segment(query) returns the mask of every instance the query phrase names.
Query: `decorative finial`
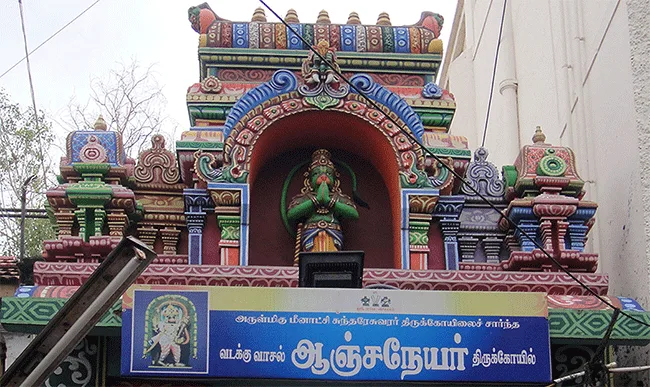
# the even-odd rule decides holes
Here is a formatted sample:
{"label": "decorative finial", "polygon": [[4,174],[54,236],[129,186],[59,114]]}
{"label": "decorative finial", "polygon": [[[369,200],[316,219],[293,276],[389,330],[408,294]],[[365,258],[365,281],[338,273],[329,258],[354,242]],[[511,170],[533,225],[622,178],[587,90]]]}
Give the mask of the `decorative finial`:
{"label": "decorative finial", "polygon": [[392,25],[390,19],[389,14],[385,12],[381,12],[378,17],[377,24],[376,22],[377,25],[386,26],[390,26]]}
{"label": "decorative finial", "polygon": [[94,130],[102,131],[106,131],[107,129],[107,125],[102,115],[100,114],[94,124]]}
{"label": "decorative finial", "polygon": [[296,11],[293,9],[289,9],[285,17],[285,21],[288,23],[298,23],[300,22]]}
{"label": "decorative finial", "polygon": [[546,139],[546,137],[542,130],[541,126],[537,126],[535,132],[534,136],[532,138],[534,144],[544,144]]}
{"label": "decorative finial", "polygon": [[361,24],[361,22],[358,13],[354,12],[351,12],[346,23],[346,24],[353,25],[357,25]]}
{"label": "decorative finial", "polygon": [[331,22],[327,11],[325,10],[321,10],[318,16],[316,23],[319,24],[331,24]]}
{"label": "decorative finial", "polygon": [[265,22],[267,21],[264,9],[260,7],[259,7],[257,8],[256,8],[253,14],[251,21],[254,22]]}

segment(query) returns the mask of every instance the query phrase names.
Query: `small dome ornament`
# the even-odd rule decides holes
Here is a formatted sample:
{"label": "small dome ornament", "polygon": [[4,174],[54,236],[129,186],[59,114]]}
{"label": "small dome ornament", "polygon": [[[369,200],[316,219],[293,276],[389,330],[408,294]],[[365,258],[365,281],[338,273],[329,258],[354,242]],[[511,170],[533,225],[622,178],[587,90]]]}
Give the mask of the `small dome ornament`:
{"label": "small dome ornament", "polygon": [[297,13],[294,9],[289,9],[287,12],[287,13],[284,20],[288,23],[300,23]]}
{"label": "small dome ornament", "polygon": [[357,12],[351,12],[346,23],[346,24],[351,25],[360,25],[361,23],[359,16]]}
{"label": "small dome ornament", "polygon": [[317,24],[331,24],[331,23],[328,12],[325,10],[321,10],[319,13],[316,23]]}
{"label": "small dome ornament", "polygon": [[105,131],[107,130],[107,126],[106,122],[101,114],[100,114],[94,124],[94,130],[101,131]]}
{"label": "small dome ornament", "polygon": [[535,132],[535,133],[532,138],[533,143],[536,144],[541,145],[545,144],[546,137],[542,130],[541,126],[537,126]]}
{"label": "small dome ornament", "polygon": [[266,22],[267,20],[264,9],[260,7],[259,7],[257,8],[256,8],[253,14],[251,21],[254,22]]}
{"label": "small dome ornament", "polygon": [[376,24],[382,26],[390,26],[392,25],[390,19],[389,14],[385,12],[381,12],[378,17],[377,22]]}

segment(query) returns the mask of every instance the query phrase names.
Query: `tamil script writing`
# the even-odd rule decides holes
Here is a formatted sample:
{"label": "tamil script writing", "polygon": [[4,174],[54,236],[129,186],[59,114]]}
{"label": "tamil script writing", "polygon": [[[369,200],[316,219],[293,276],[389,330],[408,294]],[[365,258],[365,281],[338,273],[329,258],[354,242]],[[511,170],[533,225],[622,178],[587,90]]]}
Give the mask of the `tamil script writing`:
{"label": "tamil script writing", "polygon": [[[469,353],[466,347],[423,347],[403,346],[397,338],[389,337],[380,345],[367,345],[362,347],[358,345],[342,345],[330,350],[328,357],[324,357],[324,344],[319,342],[315,343],[307,339],[300,340],[291,354],[291,362],[300,369],[309,369],[314,375],[326,375],[330,370],[339,376],[352,377],[359,373],[362,368],[373,369],[380,364],[391,370],[401,369],[400,379],[404,380],[407,376],[420,374],[423,370],[434,371],[438,370],[447,371],[465,371],[465,358]],[[350,343],[352,339],[351,331],[345,331],[344,338],[346,342]],[[457,332],[454,336],[454,342],[459,345],[463,338]]]}

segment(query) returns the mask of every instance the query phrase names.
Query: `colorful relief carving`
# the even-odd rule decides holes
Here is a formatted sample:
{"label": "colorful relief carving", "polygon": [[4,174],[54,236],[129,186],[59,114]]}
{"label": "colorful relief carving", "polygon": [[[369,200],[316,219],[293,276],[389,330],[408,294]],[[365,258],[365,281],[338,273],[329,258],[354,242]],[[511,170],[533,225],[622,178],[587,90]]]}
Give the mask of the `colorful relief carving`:
{"label": "colorful relief carving", "polygon": [[[441,15],[430,12],[423,12],[418,22],[412,26],[402,27],[391,27],[389,15],[385,13],[380,14],[376,26],[358,25],[358,15],[350,15],[351,21],[344,25],[332,25],[326,10],[319,13],[315,24],[300,24],[296,15],[288,14],[292,29],[296,31],[311,45],[323,39],[331,46],[341,51],[363,52],[368,51],[416,54],[438,54],[442,52],[442,46],[438,40],[444,21]],[[255,10],[251,23],[236,23],[221,18],[205,3],[188,9],[188,18],[194,30],[200,34],[200,47],[267,49],[306,49],[301,41],[293,36],[293,31],[280,23],[268,23],[263,9],[259,8]]]}
{"label": "colorful relief carving", "polygon": [[165,149],[165,140],[162,135],[158,134],[153,136],[151,140],[152,144],[152,148],[144,151],[138,156],[138,163],[134,170],[134,176],[137,182],[141,184],[172,185],[178,183],[180,177],[180,173],[176,163],[175,155],[171,152]]}
{"label": "colorful relief carving", "polygon": [[[207,182],[228,182],[239,183],[246,182],[250,168],[251,150],[259,137],[269,125],[289,115],[316,109],[304,100],[305,96],[301,97],[297,91],[298,81],[294,74],[285,70],[278,70],[270,81],[249,91],[233,106],[225,123],[223,131],[226,138],[224,146],[223,166],[218,166],[217,157],[209,153],[200,151],[196,155],[195,170],[200,178]],[[399,97],[387,89],[375,83],[369,76],[357,75],[351,79],[351,83],[381,107],[387,110],[392,120],[384,113],[367,104],[364,98],[354,93],[349,94],[328,109],[355,115],[370,123],[382,132],[390,140],[400,167],[400,182],[404,188],[431,188],[432,184],[424,169],[424,158],[422,150],[416,145],[412,139],[402,133],[393,122],[397,122],[401,127],[408,128],[415,137],[421,139],[424,129],[418,115]]]}
{"label": "colorful relief carving", "polygon": [[[321,56],[315,55],[313,51],[310,51],[307,58],[303,63],[301,73],[304,84],[298,88],[299,93],[305,97],[305,102],[322,110],[337,105],[340,99],[346,96],[349,91],[349,86],[341,80],[339,76],[340,70],[336,61],[336,54],[333,48],[330,48],[328,42],[324,40],[320,40],[314,48]],[[321,58],[325,58],[325,63]],[[331,64],[332,68],[327,64]]]}
{"label": "colorful relief carving", "polygon": [[[538,126],[533,138],[534,144],[524,146],[513,167],[504,167],[504,177],[506,185],[505,198],[510,201],[504,212],[519,228],[515,229],[504,217],[499,220],[501,230],[507,232],[504,246],[506,257],[496,264],[476,263],[463,263],[460,268],[467,270],[533,270],[556,271],[560,270],[547,254],[551,256],[565,268],[574,271],[595,272],[598,262],[598,255],[584,252],[585,241],[597,207],[596,203],[582,200],[584,181],[577,175],[573,151],[569,148],[553,146],[545,143],[545,136]],[[535,242],[544,248],[537,247]]]}

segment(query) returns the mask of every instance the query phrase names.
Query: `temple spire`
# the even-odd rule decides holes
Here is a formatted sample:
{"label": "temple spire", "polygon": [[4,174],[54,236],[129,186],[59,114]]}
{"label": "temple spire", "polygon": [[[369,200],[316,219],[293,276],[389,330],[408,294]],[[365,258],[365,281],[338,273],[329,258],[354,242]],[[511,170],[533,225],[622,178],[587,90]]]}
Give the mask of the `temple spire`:
{"label": "temple spire", "polygon": [[94,130],[102,131],[106,131],[107,129],[107,125],[102,115],[100,114],[94,124]]}
{"label": "temple spire", "polygon": [[532,138],[534,144],[545,144],[546,137],[542,130],[541,126],[537,126],[535,132],[534,136]]}

